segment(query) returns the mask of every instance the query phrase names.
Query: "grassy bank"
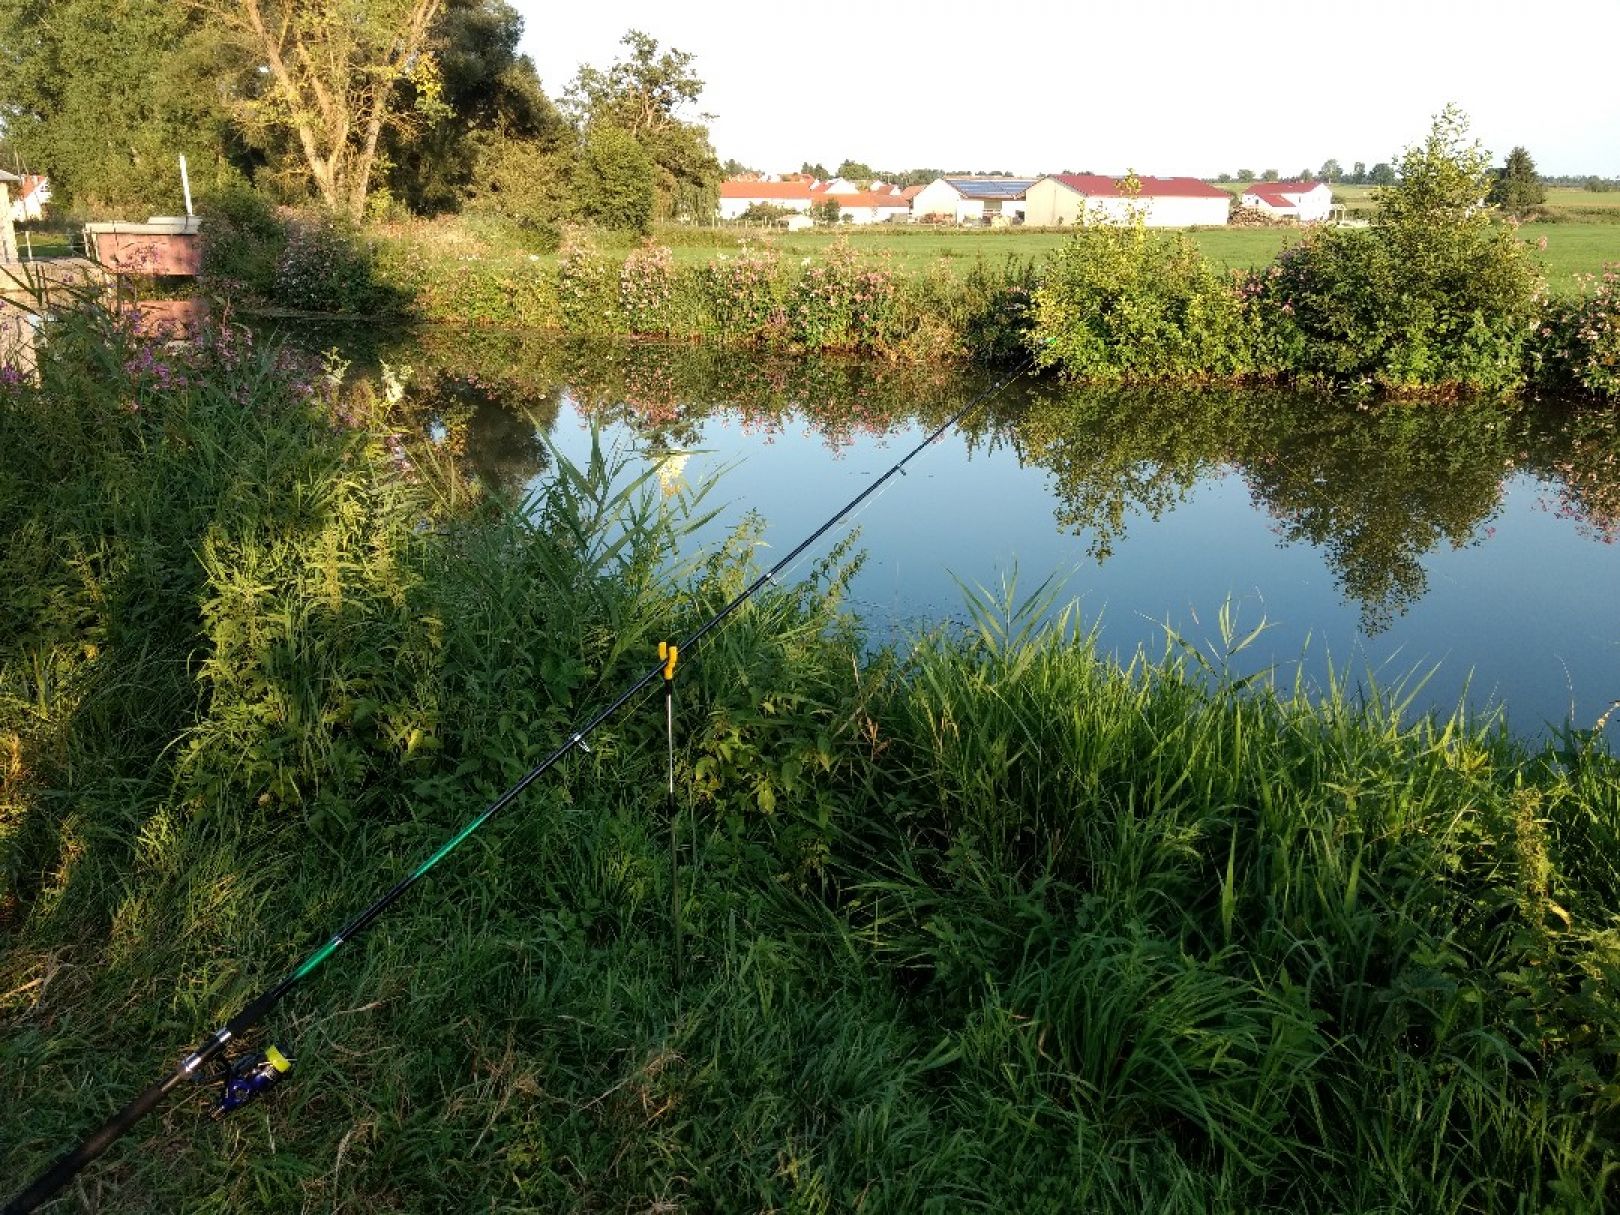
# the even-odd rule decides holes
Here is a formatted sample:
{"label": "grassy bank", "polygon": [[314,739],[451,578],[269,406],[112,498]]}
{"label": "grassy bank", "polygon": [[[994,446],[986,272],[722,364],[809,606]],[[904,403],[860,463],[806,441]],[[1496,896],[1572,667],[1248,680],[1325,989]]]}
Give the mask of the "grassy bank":
{"label": "grassy bank", "polygon": [[[681,666],[677,720],[684,973],[676,983],[660,705],[637,705],[291,999],[268,1027],[299,1064],[275,1096],[220,1124],[203,1118],[204,1094],[183,1095],[87,1174],[81,1203],[131,1210],[1479,1210],[1600,1210],[1615,1194],[1620,766],[1586,735],[1531,752],[1496,730],[1231,683],[1171,655],[1119,669],[1063,623],[1037,629],[1016,595],[976,600],[978,627],[866,659],[836,597],[847,553],[803,582],[765,595]],[[752,570],[748,537],[670,581],[659,570],[697,501],[641,507],[590,466],[522,514],[482,501],[460,474],[455,444],[405,451],[391,419],[402,403],[234,340],[181,356],[82,331],[49,343],[42,387],[0,386],[0,525],[16,540],[0,556],[0,932],[0,1143],[8,1180],[36,1170],[435,845],[677,636],[739,588]]]}
{"label": "grassy bank", "polygon": [[[912,276],[941,270],[959,276],[973,268],[996,269],[1009,260],[1042,261],[1061,248],[1072,232],[1062,229],[956,229],[922,226],[871,226],[835,230],[813,229],[792,233],[729,227],[704,228],[672,227],[656,231],[654,240],[669,247],[677,264],[699,266],[716,256],[766,244],[790,258],[822,258],[840,242]],[[379,227],[377,234],[385,242],[442,249],[448,257],[520,268],[535,258],[540,265],[554,266],[556,255],[516,230],[494,223],[423,222]],[[1577,291],[1577,276],[1600,273],[1607,263],[1620,263],[1620,223],[1570,222],[1524,224],[1519,229],[1556,295]],[[1279,227],[1258,229],[1193,229],[1190,234],[1209,260],[1231,270],[1244,271],[1267,266],[1284,247],[1300,240],[1298,228]],[[604,248],[624,254],[634,247],[634,242],[606,240]]]}

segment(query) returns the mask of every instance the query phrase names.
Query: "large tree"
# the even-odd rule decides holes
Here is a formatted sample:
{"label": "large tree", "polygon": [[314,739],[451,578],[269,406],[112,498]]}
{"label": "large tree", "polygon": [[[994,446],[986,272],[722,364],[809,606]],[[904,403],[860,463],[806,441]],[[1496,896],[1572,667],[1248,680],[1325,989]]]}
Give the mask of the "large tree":
{"label": "large tree", "polygon": [[1489,186],[1487,200],[1512,216],[1522,217],[1534,207],[1546,202],[1546,191],[1531,156],[1525,148],[1518,146],[1510,152],[1502,169],[1496,172]]}
{"label": "large tree", "polygon": [[[483,194],[490,181],[518,162],[538,160],[556,152],[571,139],[572,129],[544,92],[531,60],[517,51],[524,20],[505,0],[448,0],[434,33],[431,47],[438,60],[444,111],[436,123],[392,127],[384,136],[388,189],[413,212],[429,214],[457,209],[471,193]],[[405,96],[400,104],[414,109],[414,98]]]}
{"label": "large tree", "polygon": [[583,65],[563,97],[566,109],[576,118],[588,144],[593,127],[610,127],[626,133],[641,147],[655,168],[655,210],[659,218],[706,218],[713,213],[721,170],[701,115],[684,116],[701,94],[704,84],[692,68],[693,54],[672,48],[661,52],[657,41],[643,32],[631,29],[621,41],[630,53],[605,69]]}
{"label": "large tree", "polygon": [[120,214],[139,218],[152,211],[178,212],[182,197],[176,157],[186,153],[195,187],[238,173],[246,152],[233,138],[225,99],[234,84],[233,63],[199,13],[162,0],[124,0],[113,14],[105,0],[0,0],[0,114],[12,151],[29,171],[49,175],[56,204],[111,217]]}
{"label": "large tree", "polygon": [[357,218],[363,213],[387,129],[414,130],[445,115],[439,66],[431,41],[446,0],[200,0],[200,7],[229,34],[241,54],[260,66],[261,86],[235,99],[234,112],[246,131],[261,138],[290,134],[316,192],[329,207]]}

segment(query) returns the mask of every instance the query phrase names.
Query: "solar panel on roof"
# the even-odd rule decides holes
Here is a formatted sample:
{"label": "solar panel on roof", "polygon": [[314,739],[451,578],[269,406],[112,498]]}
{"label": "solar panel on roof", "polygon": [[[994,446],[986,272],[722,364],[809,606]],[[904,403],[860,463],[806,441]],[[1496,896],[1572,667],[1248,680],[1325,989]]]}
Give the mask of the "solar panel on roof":
{"label": "solar panel on roof", "polygon": [[1012,197],[1022,193],[1033,183],[1034,179],[1004,179],[994,180],[972,179],[947,179],[948,183],[964,196],[977,198]]}

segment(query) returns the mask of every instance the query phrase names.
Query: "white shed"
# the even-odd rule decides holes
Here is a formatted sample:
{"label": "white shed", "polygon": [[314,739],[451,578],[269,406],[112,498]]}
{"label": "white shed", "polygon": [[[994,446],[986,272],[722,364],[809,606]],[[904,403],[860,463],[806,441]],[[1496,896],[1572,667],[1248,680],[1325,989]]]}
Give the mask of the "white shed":
{"label": "white shed", "polygon": [[1302,223],[1322,222],[1328,219],[1332,208],[1332,189],[1327,183],[1314,181],[1289,181],[1285,182],[1256,183],[1247,188],[1239,200],[1241,206],[1254,208],[1265,214],[1280,218],[1293,218]]}

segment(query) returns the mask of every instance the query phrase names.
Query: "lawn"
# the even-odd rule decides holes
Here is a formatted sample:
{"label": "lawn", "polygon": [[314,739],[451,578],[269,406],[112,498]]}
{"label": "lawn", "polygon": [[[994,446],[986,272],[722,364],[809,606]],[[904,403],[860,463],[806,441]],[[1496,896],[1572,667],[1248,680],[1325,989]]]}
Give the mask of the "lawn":
{"label": "lawn", "polygon": [[[753,234],[753,244],[767,243],[789,257],[821,256],[836,240],[845,239],[859,252],[886,255],[901,272],[922,272],[940,263],[959,273],[979,262],[999,262],[1009,258],[1045,258],[1069,238],[1063,231],[969,230],[886,226],[830,232],[814,230],[788,234]],[[1606,263],[1620,263],[1620,224],[1590,223],[1531,223],[1520,229],[1556,294],[1575,290],[1575,275],[1600,273]],[[1299,239],[1298,229],[1193,229],[1191,234],[1208,257],[1238,270],[1258,266],[1270,261],[1286,243]],[[672,242],[676,258],[682,262],[705,261],[720,253],[732,252],[751,237],[745,229],[677,229],[659,234],[658,239]],[[1538,248],[1541,238],[1547,241],[1545,249]]]}

